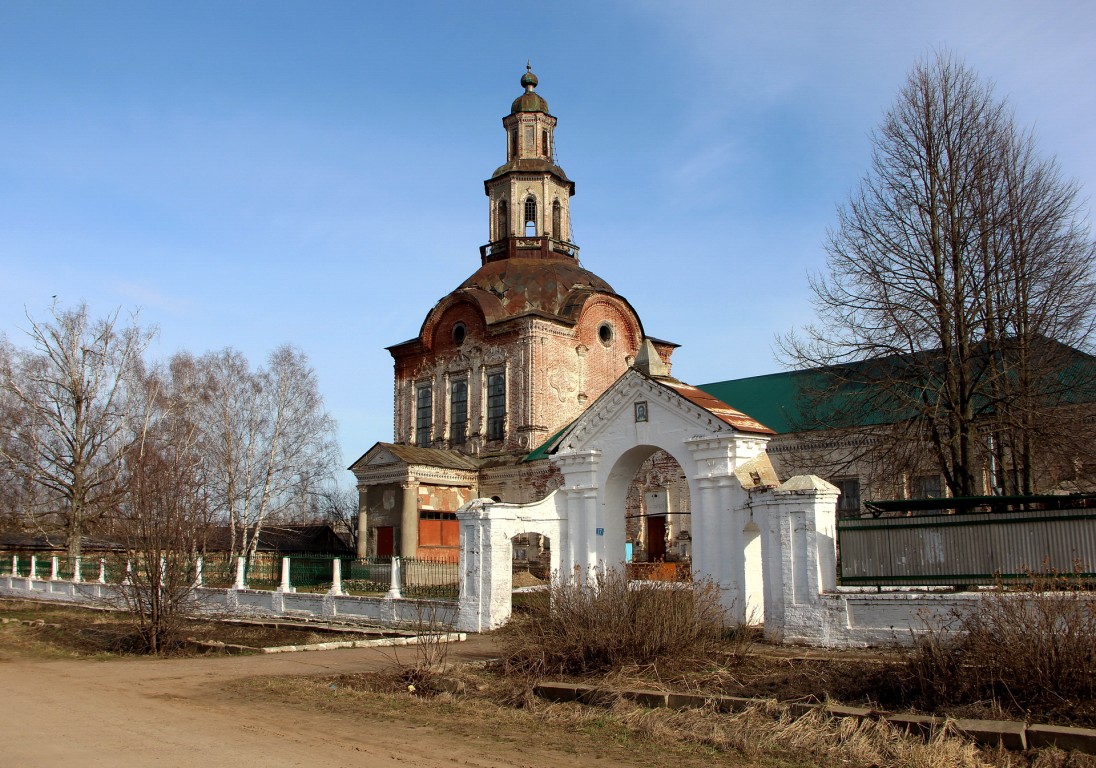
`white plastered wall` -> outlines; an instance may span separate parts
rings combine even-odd
[[[461,507],[456,513],[460,528],[460,597],[457,626],[460,631],[481,632],[498,628],[508,621],[511,611],[513,536],[524,533],[538,533],[548,537],[550,544],[550,568],[552,573],[558,573],[561,566],[561,552],[567,548],[566,510],[561,508],[559,491],[554,491],[543,500],[529,504],[508,504],[485,499],[476,499]]]
[[[624,512],[627,490],[640,464],[656,450],[667,451],[686,474],[692,509],[692,562],[695,579],[712,581],[719,588],[721,602],[735,622],[764,621],[766,635],[776,640],[824,641],[848,625],[844,603],[823,603],[823,591],[834,590],[836,488],[815,476],[794,478],[774,489],[746,491],[735,471],[764,453],[767,437],[740,431],[648,376],[629,370],[574,423],[551,458],[564,477],[562,488],[536,504],[518,505],[476,500],[457,512],[461,525],[461,601],[459,630],[482,631],[501,626],[510,616],[512,537],[523,532],[538,532],[550,537],[553,574],[624,567],[626,529]],[[642,402],[645,419],[638,418],[636,404]]]

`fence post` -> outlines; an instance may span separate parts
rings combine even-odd
[[[81,569],[82,567],[82,558],[79,557],[74,558],[72,580],[75,582],[82,582],[82,577]]]
[[[335,556],[332,560],[332,586],[328,594],[336,596],[345,594],[342,589],[341,559]]]
[[[132,584],[132,560],[127,558],[125,568],[125,572],[124,576],[122,580],[122,584],[127,585]]]
[[[203,586],[203,570],[204,558],[200,556],[196,558],[194,587],[197,588]]]
[[[402,599],[401,584],[401,558],[394,555],[391,559],[391,575],[390,590],[386,593],[385,597],[391,599]]]
[[[241,556],[238,556],[236,566],[236,578],[233,588],[239,590],[246,589],[245,572],[245,558]]]
[[[281,559],[281,582],[278,591],[283,593],[288,592],[292,592],[293,588],[291,584],[291,561],[289,556],[283,556]]]
[[[30,571],[29,575],[31,579],[37,578],[37,555],[32,555],[30,559]]]
[[[106,583],[106,558],[100,558],[99,565],[99,572],[98,581],[101,585]]]
[[[12,554],[11,559],[11,571],[13,577],[18,576],[18,554]]]
[[[59,556],[51,556],[51,571],[50,580],[53,581],[57,580],[59,577]]]

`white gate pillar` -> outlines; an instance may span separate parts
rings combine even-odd
[[[745,565],[741,531],[748,513],[736,492],[742,486],[733,474],[738,451],[734,435],[714,435],[689,439],[685,443],[691,454],[693,465],[688,475],[695,479],[689,486],[694,498],[692,505],[693,569],[695,579],[710,579],[719,587],[721,603],[736,623],[742,623],[747,615],[745,583]]]
[[[762,505],[767,521],[762,527],[765,568],[765,634],[770,640],[787,642],[802,641],[818,643],[825,640],[827,619],[823,616],[821,594],[834,588],[836,577],[835,512],[839,490],[817,476],[796,476],[773,490]]]
[[[751,585],[747,577],[744,532],[746,524],[752,519],[751,510],[745,505],[741,485],[735,477],[725,476],[716,479],[720,503],[720,545],[725,548],[722,556],[719,580],[724,602],[734,622],[738,624],[763,619],[751,610],[751,602],[760,599],[750,594]]]
[[[612,565],[623,559],[623,551],[609,554],[605,545],[603,514],[600,509],[602,502],[598,480],[601,456],[601,450],[589,450],[552,456],[552,460],[563,474],[563,486],[561,490],[564,495],[567,513],[566,536],[566,551],[562,554],[559,565],[559,576],[564,577],[572,575],[576,569],[582,574],[599,565]],[[600,525],[603,534],[597,533]]]
[[[460,525],[460,597],[458,607],[457,630],[467,632],[481,632],[498,628],[508,621],[511,612],[512,572],[513,549],[510,538],[517,533],[515,514],[504,505],[498,510],[490,500],[476,499],[458,510],[456,514]]]

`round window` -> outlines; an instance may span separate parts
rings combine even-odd
[[[457,322],[452,329],[452,340],[458,345],[462,344],[467,335],[467,329],[463,322]]]
[[[614,331],[612,325],[607,322],[600,324],[598,331],[599,339],[603,345],[609,346],[612,342],[614,338]]]

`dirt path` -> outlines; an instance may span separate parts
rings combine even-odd
[[[335,713],[295,709],[273,703],[240,700],[223,692],[225,681],[252,676],[335,674],[381,669],[393,663],[391,650],[351,649],[261,656],[160,660],[52,661],[0,658],[0,690],[4,705],[0,720],[0,764],[15,766],[158,766],[247,768],[251,766],[344,766],[449,768],[453,766],[547,768],[578,763],[576,753],[536,749],[516,751],[512,743],[490,735],[460,736],[395,721],[355,721]],[[450,658],[465,660],[491,657],[494,647],[482,637],[457,645]],[[631,765],[635,763],[598,759],[599,765]]]

